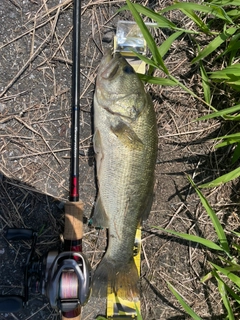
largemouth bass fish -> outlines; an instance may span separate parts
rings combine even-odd
[[[103,57],[99,67],[94,98],[94,148],[96,156],[96,161],[98,185],[98,195],[93,216],[93,225],[108,228],[108,245],[107,250],[102,260],[96,269],[93,282],[93,294],[102,297],[106,297],[108,287],[118,296],[125,299],[137,300],[139,296],[138,283],[138,273],[133,257],[133,252],[136,229],[141,221],[148,216],[152,203],[154,180],[154,174],[157,152],[157,130],[155,113],[150,96],[145,92],[143,84],[131,66],[120,54],[113,55],[108,51]]]

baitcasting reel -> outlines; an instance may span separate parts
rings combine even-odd
[[[84,305],[88,300],[90,294],[91,280],[91,270],[89,262],[81,252],[65,251],[60,253],[57,251],[50,251],[39,259],[35,254],[35,247],[37,240],[37,233],[33,232],[33,230],[12,228],[7,230],[6,237],[7,240],[17,241],[22,240],[32,240],[31,248],[28,255],[27,260],[24,266],[24,295],[0,295],[0,312],[16,312],[27,305],[29,297],[29,291],[36,293],[40,293],[46,296],[49,300],[51,307],[62,312],[67,312],[75,310],[80,305]]]

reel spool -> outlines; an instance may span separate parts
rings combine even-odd
[[[76,275],[74,271],[64,271],[66,272],[62,272],[61,276],[60,281],[59,295],[60,299],[76,299],[78,296],[78,280]]]

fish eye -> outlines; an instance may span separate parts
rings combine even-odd
[[[128,74],[130,74],[134,73],[134,70],[132,66],[128,65],[126,65],[125,67],[124,65],[123,71]]]

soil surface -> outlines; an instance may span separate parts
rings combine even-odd
[[[8,227],[31,228],[39,233],[36,251],[40,255],[61,245],[60,237],[64,227],[64,202],[68,199],[71,101],[70,97],[71,79],[72,6],[71,0],[24,0],[1,0],[0,5],[0,189],[0,265],[1,269],[0,294],[22,294],[23,276],[21,266],[31,245],[27,241],[8,242],[5,236]],[[195,244],[180,240],[154,228],[156,226],[202,236],[213,240],[217,239],[208,218],[187,178],[189,174],[196,183],[207,182],[226,172],[230,163],[230,148],[215,150],[212,138],[223,135],[228,130],[217,121],[194,122],[196,118],[209,112],[204,105],[176,87],[146,86],[153,99],[158,125],[158,160],[156,166],[155,196],[149,219],[144,223],[142,235],[141,309],[144,320],[189,319],[166,285],[168,281],[180,292],[190,306],[204,319],[224,319],[223,310],[215,284],[211,279],[205,286],[199,279],[211,269],[208,263],[211,254]],[[117,11],[125,1],[82,1],[81,51],[80,180],[80,197],[85,206],[84,213],[86,220],[90,218],[96,197],[96,185],[92,144],[92,105],[95,79],[102,54],[111,45],[118,19],[129,19],[129,13]],[[181,37],[174,43],[165,60],[172,74],[195,92],[201,95],[199,70],[190,63],[194,53],[194,48],[188,37]],[[228,230],[239,228],[236,199],[238,194],[238,182],[209,190],[209,201]],[[17,313],[0,313],[0,319],[60,319],[58,314],[50,306],[44,295],[31,293],[28,307]],[[93,268],[98,264],[105,250],[106,231],[93,229],[86,223],[83,228],[85,233],[83,248]],[[92,298],[83,309],[82,320],[90,320],[105,312],[105,302]],[[145,1],[145,5],[157,10],[169,5],[167,1]],[[156,29],[154,36],[160,44],[169,35],[169,31]],[[179,12],[170,18],[182,26],[190,22],[183,20]]]

